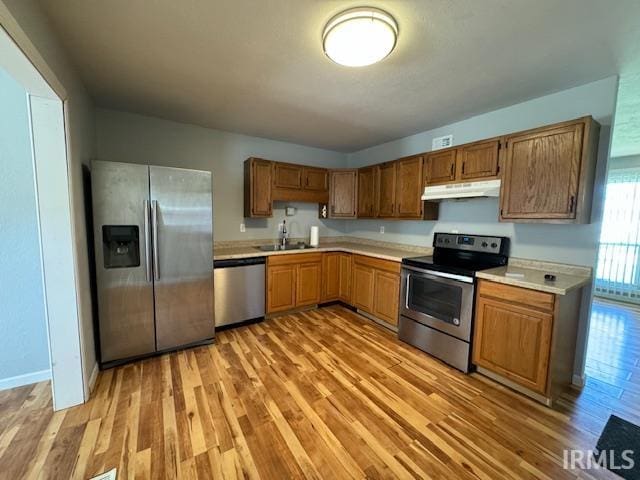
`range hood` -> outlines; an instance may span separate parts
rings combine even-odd
[[[501,180],[480,181],[432,186],[425,187],[424,192],[421,198],[423,200],[432,200],[430,201],[449,199],[459,199],[477,197],[499,197],[500,189]]]

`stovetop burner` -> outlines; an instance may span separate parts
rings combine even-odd
[[[434,233],[434,252],[432,256],[413,257],[403,259],[402,263],[429,270],[466,276],[473,277],[477,271],[493,268],[507,264],[508,260],[509,239],[505,237],[499,237],[459,234]]]

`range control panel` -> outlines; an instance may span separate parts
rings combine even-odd
[[[433,246],[439,248],[444,248],[479,252],[501,254],[505,255],[508,254],[509,239],[506,237],[500,237],[477,235],[459,234],[439,233],[435,233],[434,236]]]

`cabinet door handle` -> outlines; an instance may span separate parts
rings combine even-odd
[[[455,165],[454,163],[451,163],[450,174],[451,177],[454,177],[454,173]]]
[[[461,173],[464,174],[465,172],[465,163],[467,162],[463,162],[462,164],[462,168]]]
[[[573,213],[574,213],[575,205],[575,196],[571,196],[570,199],[570,212]]]

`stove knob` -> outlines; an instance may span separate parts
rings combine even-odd
[[[488,243],[486,242],[482,242],[481,246],[484,248],[486,248],[488,245]]]
[[[495,249],[496,248],[498,247],[498,244],[494,242],[491,244],[491,247]]]
[[[446,237],[444,241],[446,244],[450,243],[450,240],[447,238]]]

